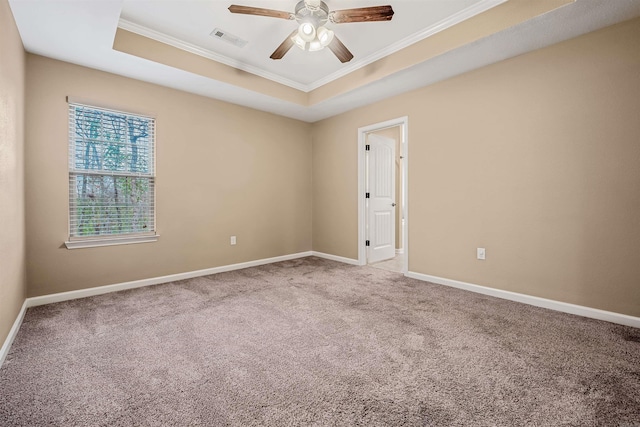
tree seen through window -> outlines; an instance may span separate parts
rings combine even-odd
[[[154,120],[151,118],[95,108],[82,105],[70,104],[71,147],[70,170],[70,237],[110,236],[122,234],[154,233],[154,166],[153,162]]]

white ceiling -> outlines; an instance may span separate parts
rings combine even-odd
[[[504,0],[394,0],[388,1],[330,0],[326,3],[334,10],[391,3],[395,12],[392,22],[341,24],[333,26],[337,35],[356,57],[344,66],[327,50],[311,53],[294,48],[280,61],[269,60],[269,55],[295,27],[295,22],[272,18],[231,14],[227,8],[233,1],[148,0],[9,0],[25,49],[33,53],[274,113],[311,122],[460,74],[464,72],[608,26],[640,15],[640,0],[581,0],[471,44],[424,62],[394,75],[315,105],[306,107],[116,51],[112,47],[116,28],[120,25],[180,47],[303,90],[310,90],[369,63],[456,21],[498,4]],[[292,11],[296,0],[233,0],[236,4]],[[208,35],[216,26],[248,41],[247,45],[240,49],[212,38]]]

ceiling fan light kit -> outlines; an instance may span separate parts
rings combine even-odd
[[[329,45],[334,36],[334,32],[323,26],[318,27],[316,30],[311,23],[306,22],[301,24],[298,31],[295,36],[292,37],[292,41],[302,50],[307,50],[311,52],[321,50]]]
[[[293,38],[294,44],[303,50],[314,51],[321,50],[329,44],[330,40],[327,34],[328,29],[323,25],[329,20],[329,10],[327,4],[320,0],[302,0],[297,3],[295,7],[294,19],[300,23],[298,32]]]
[[[236,5],[229,6],[229,12],[235,13],[271,17],[298,21],[299,25],[298,29],[285,39],[282,43],[272,54],[270,58],[275,60],[280,59],[295,45],[301,49],[312,52],[322,50],[327,46],[342,63],[352,60],[353,55],[335,35],[333,31],[324,25],[328,22],[334,24],[362,22],[390,21],[394,13],[391,5],[331,11],[325,2],[320,0],[301,0],[296,4],[294,14],[270,9]]]

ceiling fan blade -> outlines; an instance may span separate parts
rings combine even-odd
[[[353,54],[349,50],[335,35],[328,47],[342,63],[349,62],[353,58]]]
[[[294,43],[292,39],[298,31],[297,29],[292,32],[270,56],[271,59],[276,60],[282,59],[286,53],[290,50]]]
[[[294,15],[288,12],[262,8],[253,7],[237,5],[232,5],[228,8],[231,13],[245,14],[279,18],[290,20],[295,19]]]
[[[382,21],[388,21],[392,19],[394,12],[391,5],[386,5],[384,6],[380,6],[360,8],[339,10],[330,12],[329,18],[332,22],[337,24],[342,23],[367,22]]]

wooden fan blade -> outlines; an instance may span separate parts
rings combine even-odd
[[[281,44],[271,55],[270,58],[276,60],[282,59],[286,53],[290,50],[294,43],[292,39],[298,31],[297,29],[291,33]]]
[[[349,62],[353,57],[353,55],[339,39],[334,35],[333,39],[328,47],[336,56],[342,63]]]
[[[269,9],[253,7],[236,5],[232,5],[228,8],[231,13],[245,14],[279,18],[289,20],[296,19],[292,13],[281,11]]]
[[[391,5],[386,5],[384,6],[380,6],[360,8],[339,10],[330,12],[329,17],[330,21],[338,24],[341,23],[368,22],[381,21],[388,21],[392,19],[394,12]]]

